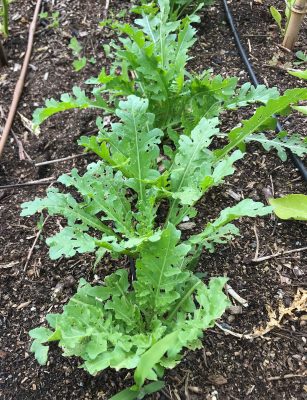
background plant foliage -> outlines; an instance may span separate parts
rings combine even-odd
[[[119,33],[119,44],[112,43],[112,65],[108,73],[103,69],[97,78],[91,78],[86,82],[94,87],[89,96],[79,88],[73,88],[73,95],[63,94],[60,101],[48,100],[45,107],[34,112],[34,121],[37,125],[56,113],[73,108],[95,107],[114,117],[110,127],[105,126],[101,117],[97,119],[98,135],[81,137],[79,143],[87,150],[98,154],[100,161],[90,164],[83,176],[75,169],[58,179],[67,189],[64,193],[55,188],[47,190],[47,197],[22,204],[22,215],[29,215],[46,210],[52,215],[62,215],[67,221],[67,226],[47,240],[51,258],[70,257],[78,253],[95,252],[98,263],[107,252],[116,258],[126,254],[135,261],[136,279],[131,282],[126,269],[120,269],[106,277],[103,286],[93,286],[81,279],[77,293],[65,307],[62,314],[49,314],[47,318],[50,328],[36,328],[29,333],[34,340],[31,348],[41,365],[47,362],[49,342],[58,341],[65,356],[79,356],[83,361],[83,367],[93,375],[108,367],[134,369],[135,386],[114,397],[118,400],[142,398],[147,393],[161,388],[161,383],[143,386],[146,379],[153,380],[163,376],[164,368],[172,368],[181,360],[183,348],[194,349],[200,347],[204,329],[213,325],[215,320],[221,316],[229,302],[222,291],[226,278],[212,278],[206,287],[199,274],[193,273],[202,250],[214,251],[216,244],[223,244],[240,233],[233,221],[244,216],[254,217],[268,214],[273,209],[250,199],[246,199],[222,211],[216,220],[208,222],[199,232],[182,240],[177,226],[183,221],[194,218],[197,213],[196,204],[212,187],[222,184],[225,178],[235,172],[234,163],[244,157],[246,142],[258,140],[266,149],[275,148],[281,159],[287,159],[287,148],[300,156],[307,152],[306,142],[297,134],[285,140],[286,132],[272,138],[266,134],[276,128],[276,115],[287,115],[300,100],[307,100],[307,89],[290,89],[280,96],[277,90],[262,86],[254,87],[247,83],[237,89],[237,79],[214,76],[210,70],[198,76],[187,71],[188,52],[196,39],[193,24],[198,17],[185,16],[182,20],[173,20],[175,7],[184,3],[161,0],[157,3],[143,5],[134,10],[140,15],[132,25],[115,23],[112,27]],[[252,116],[228,132],[219,132],[221,112],[262,102]],[[161,221],[161,207],[167,212],[165,219]],[[69,188],[79,195],[74,197]]]
[[[5,36],[3,37],[7,37],[9,33],[9,0],[1,0],[0,7],[0,33],[1,33]]]

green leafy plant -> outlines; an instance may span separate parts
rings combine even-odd
[[[65,227],[47,240],[51,258],[71,257],[78,253],[96,253],[96,265],[107,252],[113,257],[133,260],[136,276],[129,276],[127,269],[121,268],[105,278],[103,285],[93,286],[81,279],[77,292],[64,308],[63,313],[47,315],[50,328],[39,327],[29,333],[34,340],[31,348],[40,364],[47,363],[49,342],[58,341],[65,356],[77,356],[83,360],[82,367],[94,375],[108,367],[134,369],[134,386],[115,396],[113,400],[139,399],[161,387],[161,382],[145,385],[145,381],[161,378],[166,368],[173,368],[181,359],[183,349],[200,348],[203,331],[214,324],[227,307],[228,301],[222,291],[226,278],[212,278],[207,286],[195,271],[202,249],[212,252],[217,246],[230,240],[240,232],[233,221],[245,216],[254,217],[269,214],[272,208],[246,198],[233,206],[222,210],[217,218],[183,240],[178,229],[180,223],[197,216],[197,203],[212,187],[223,184],[225,178],[235,172],[234,164],[244,156],[246,143],[253,140],[261,143],[267,150],[274,146],[282,160],[286,158],[286,150],[290,145],[296,154],[306,154],[307,144],[297,135],[287,142],[282,135],[271,138],[267,133],[276,129],[276,115],[288,115],[292,105],[307,99],[307,89],[292,89],[279,96],[278,90],[247,84],[237,89],[237,78],[214,77],[209,70],[198,76],[187,71],[188,52],[195,40],[195,30],[191,25],[193,18],[187,17],[179,21],[171,21],[171,10],[169,1],[161,0],[158,7],[154,4],[144,5],[136,11],[142,14],[133,25],[115,23],[114,27],[119,33],[119,44],[111,44],[114,56],[109,74],[104,69],[97,78],[91,78],[87,83],[95,86],[90,96],[79,88],[74,88],[73,95],[63,94],[60,101],[48,100],[45,108],[36,110],[33,121],[38,124],[58,112],[70,109],[95,107],[113,116],[111,126],[105,126],[102,118],[97,119],[98,135],[81,137],[78,144],[97,154],[100,160],[89,165],[83,176],[75,169],[57,180],[66,188],[63,192],[56,188],[47,190],[47,197],[22,204],[22,215],[27,216],[46,210],[49,214],[62,216],[67,222]],[[263,104],[252,116],[228,132],[219,132],[220,113],[259,102]],[[81,50],[75,43],[73,51],[79,54]]]
[[[47,12],[43,12],[39,14],[39,16],[40,18],[48,21],[49,23],[46,28],[58,28],[59,26],[60,15],[59,11],[56,11],[51,13]]]
[[[300,79],[307,80],[307,69],[305,70],[288,70],[289,74],[293,75],[294,76],[299,78]]]
[[[213,138],[219,134],[217,118],[209,119],[203,118],[192,131],[190,136],[181,134],[173,149],[168,145],[161,146],[161,141],[164,135],[162,130],[154,128],[155,118],[154,114],[148,112],[149,101],[130,95],[127,100],[120,102],[116,114],[121,121],[112,125],[112,130],[106,130],[99,119],[98,124],[101,132],[96,136],[80,138],[80,144],[96,153],[104,162],[89,165],[88,170],[83,176],[79,176],[77,170],[72,170],[70,175],[62,175],[58,181],[68,187],[75,187],[83,197],[83,202],[78,202],[69,194],[64,194],[53,188],[49,190],[46,198],[23,204],[23,215],[31,215],[44,209],[53,214],[62,214],[68,221],[68,227],[46,241],[50,247],[50,256],[55,259],[64,255],[69,257],[77,253],[96,251],[98,258],[105,252],[135,255],[144,242],[159,239],[160,229],[156,230],[155,221],[158,206],[162,199],[168,200],[170,206],[166,221],[177,225],[186,217],[195,215],[194,205],[210,188],[223,182],[224,177],[234,172],[233,163],[243,157],[243,153],[235,148],[243,143],[244,137],[256,130],[253,126],[243,134],[238,127],[239,141],[232,131],[230,143],[219,151],[213,151],[208,149]],[[102,221],[113,221],[113,229]],[[91,236],[91,229],[95,230],[101,236]],[[160,156],[164,159],[161,165],[157,162]],[[96,216],[104,213],[102,220]],[[131,194],[129,188],[133,190],[137,196]],[[266,125],[268,117],[262,121]],[[254,119],[260,120],[257,114]]]
[[[62,175],[58,181],[68,187],[74,187],[83,199],[78,201],[69,193],[65,194],[51,188],[46,198],[24,203],[22,215],[31,215],[46,208],[50,214],[61,215],[67,219],[67,226],[57,234],[47,240],[52,258],[71,257],[77,252],[96,252],[98,262],[107,251],[115,257],[127,254],[135,260],[136,280],[129,284],[127,269],[121,269],[107,277],[103,286],[93,287],[82,280],[77,293],[64,308],[63,314],[48,315],[47,320],[53,330],[38,328],[31,331],[30,335],[34,340],[31,348],[40,363],[46,364],[49,342],[58,341],[66,356],[79,356],[84,360],[83,367],[93,375],[108,367],[135,369],[135,385],[130,389],[132,398],[137,398],[141,392],[145,379],[153,380],[162,376],[165,368],[172,368],[179,362],[183,348],[198,349],[204,329],[214,324],[215,319],[220,317],[228,303],[222,291],[226,278],[212,278],[208,287],[192,272],[203,248],[213,251],[215,245],[225,243],[240,232],[232,222],[243,216],[267,215],[272,209],[249,199],[243,200],[236,205],[223,210],[216,220],[207,224],[202,232],[191,236],[184,241],[180,241],[180,232],[175,228],[187,215],[191,218],[196,215],[195,203],[210,187],[222,183],[224,178],[234,172],[233,163],[244,155],[236,148],[240,142],[224,148],[223,154],[208,148],[214,136],[218,135],[217,118],[209,119],[203,118],[189,136],[182,134],[172,153],[167,149],[168,158],[161,169],[158,159],[163,151],[161,144],[163,132],[154,126],[154,115],[148,112],[149,101],[130,95],[126,101],[120,101],[116,114],[120,121],[112,124],[111,130],[105,130],[102,125],[98,136],[80,138],[80,143],[87,148],[91,148],[105,161],[89,165],[88,170],[82,177],[73,169],[70,175]],[[157,210],[162,200],[169,202],[168,213],[164,223],[157,224]]]
[[[270,6],[270,12],[272,17],[276,23],[279,28],[282,34],[283,32],[284,34],[284,30],[282,26],[282,19],[283,19],[282,15],[274,6]]]
[[[202,7],[212,5],[214,2],[214,0],[172,0],[166,1],[160,0],[155,2],[162,8],[165,4],[170,6],[170,15],[169,19],[172,21],[175,21],[188,15],[191,16],[196,16],[196,14]],[[148,7],[148,2],[145,0],[141,0],[142,7]],[[138,6],[137,9],[141,9]]]
[[[68,47],[71,49],[73,54],[76,58],[73,62],[73,66],[76,72],[78,72],[83,69],[86,65],[87,61],[87,58],[83,56],[84,57],[81,57],[81,53],[83,49],[76,37],[72,37],[70,41],[70,43]]]
[[[307,195],[299,194],[290,194],[277,199],[271,198],[269,201],[272,207],[275,214],[281,219],[286,219],[284,220],[292,219],[304,221],[307,221]]]
[[[298,78],[303,80],[307,80],[307,69],[305,70],[288,70],[288,73]],[[299,105],[297,106],[292,106],[292,108],[302,113],[307,115],[307,106],[305,105]]]
[[[280,11],[279,11],[273,6],[270,7],[270,12],[272,17],[278,26],[280,30],[281,34],[283,34],[286,32],[290,18],[291,14],[291,9],[295,1],[296,0],[286,0],[285,3],[286,3],[286,7],[284,13],[284,17]]]
[[[76,100],[67,94],[59,103],[55,100],[48,100],[46,107],[35,111],[34,116],[34,122],[37,126],[44,121],[46,116],[50,116],[64,109],[94,107],[102,108],[107,112],[113,112],[117,105],[120,98],[133,94],[149,99],[149,111],[156,115],[156,125],[164,129],[174,129],[183,126],[186,132],[190,132],[203,117],[210,118],[216,116],[225,109],[233,109],[259,102],[265,103],[271,98],[275,98],[279,95],[276,88],[268,89],[261,85],[256,88],[247,83],[237,90],[237,78],[230,78],[224,79],[220,76],[213,77],[209,69],[199,76],[187,72],[187,64],[190,58],[188,51],[194,43],[196,30],[191,25],[191,19],[187,17],[181,21],[169,22],[169,16],[170,8],[166,6],[158,12],[156,8],[151,8],[147,6],[147,15],[143,10],[142,18],[136,19],[134,25],[122,24],[115,24],[114,29],[118,29],[121,46],[113,44],[114,58],[109,74],[103,69],[97,78],[92,78],[87,81],[88,85],[95,85],[91,96],[87,96],[79,89],[74,89],[83,94]],[[108,99],[108,106],[100,102],[93,101],[92,97],[97,98],[98,95]]]
[[[2,20],[2,23],[0,20],[0,33],[1,33],[5,36],[3,37],[7,37],[9,33],[9,0],[2,0],[1,5],[0,12],[0,16]]]
[[[146,379],[155,380],[163,375],[164,368],[173,368],[181,359],[181,349],[186,348],[195,349],[202,346],[200,340],[203,335],[203,330],[213,325],[215,320],[221,316],[228,304],[227,298],[222,291],[226,278],[212,278],[208,286],[190,272],[181,268],[185,256],[189,250],[189,245],[178,244],[180,234],[170,223],[163,232],[159,241],[145,244],[142,249],[136,264],[137,279],[130,285],[127,270],[120,269],[106,278],[104,286],[91,286],[82,279],[77,293],[66,305],[62,314],[48,314],[47,319],[52,329],[36,328],[29,333],[33,339],[32,349],[36,354],[37,359],[43,364],[47,362],[48,343],[58,341],[66,356],[76,355],[83,359],[82,367],[93,375],[109,367],[120,369],[136,369],[134,374],[135,384],[130,390],[140,390]]]
[[[300,61],[296,61],[292,64],[299,65],[307,62],[307,54],[302,51],[297,51],[295,54],[297,58]]]

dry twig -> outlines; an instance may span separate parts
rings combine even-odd
[[[37,242],[40,236],[44,226],[49,218],[49,216],[47,216],[43,222],[40,229],[38,231],[36,235],[32,245],[28,253],[24,267],[24,271],[26,271],[28,265],[32,255]]]
[[[21,141],[22,140],[19,140],[17,136],[12,129],[12,133],[17,145],[18,149],[19,157],[20,161],[22,161],[26,159],[26,157],[28,161],[32,161],[32,160],[28,154],[25,150]]]
[[[233,297],[236,301],[243,305],[243,307],[248,307],[248,302],[237,293],[234,290],[229,284],[226,284],[225,287],[229,295]]]
[[[255,253],[254,260],[257,259],[258,259],[259,251],[259,240],[256,226],[255,224],[253,228],[254,230],[256,241],[256,249]]]
[[[253,339],[253,336],[248,334],[248,335],[243,334],[235,332],[232,331],[223,327],[223,326],[216,322],[215,324],[216,326],[227,334],[229,334],[235,337],[242,339],[242,338],[247,339]]]
[[[15,88],[12,102],[10,108],[9,114],[5,125],[3,131],[0,141],[0,159],[2,154],[13,123],[17,108],[23,89],[26,75],[32,51],[36,26],[39,12],[41,6],[42,0],[37,0],[36,6],[32,22],[31,22],[29,30],[29,35],[27,48],[23,64],[20,75]]]
[[[83,154],[79,154],[70,156],[63,158],[46,161],[38,163],[35,164],[35,167],[38,167],[46,165],[53,164],[60,162],[62,162],[73,159],[80,157],[82,157],[87,155],[90,153],[81,153]]]
[[[55,179],[55,177],[48,177],[50,178],[46,178],[39,180],[35,181],[31,181],[24,183],[12,184],[0,186],[0,189],[4,189],[3,190],[7,189],[11,189],[24,187],[41,185],[50,184],[50,182],[54,181]]]
[[[290,374],[286,374],[282,376],[278,376],[268,377],[267,380],[269,381],[273,381],[282,379],[286,379],[300,377],[306,377],[307,375],[307,374],[294,374],[288,373]]]
[[[184,388],[186,400],[190,400],[189,389],[188,385],[189,379],[189,373],[187,373],[185,381],[185,385]]]
[[[284,251],[278,252],[271,255],[270,255],[257,258],[255,254],[255,258],[251,260],[254,263],[256,263],[264,261],[281,256],[297,252],[301,252],[307,250],[307,246],[305,247],[300,248]]]
[[[107,17],[109,7],[110,3],[110,0],[106,0],[105,2],[105,6],[103,12],[103,18],[106,19]]]

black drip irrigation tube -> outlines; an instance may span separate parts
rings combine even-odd
[[[227,3],[227,0],[223,0],[224,9],[226,14],[227,20],[229,24],[232,31],[237,48],[241,58],[244,63],[251,80],[254,86],[260,85],[255,73],[252,65],[248,58],[247,54],[241,42],[241,40],[235,24],[233,18],[232,14]],[[292,153],[292,152],[289,148],[288,153],[290,158],[292,162],[299,172],[304,181],[307,182],[307,168],[299,157]],[[284,130],[280,122],[277,120],[276,133],[278,133]]]

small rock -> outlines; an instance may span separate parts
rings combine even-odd
[[[228,309],[228,310],[230,314],[235,315],[242,314],[242,306],[238,306],[240,305],[236,306],[230,306]]]
[[[293,273],[294,273],[296,277],[300,277],[304,275],[304,273],[299,267],[295,266],[293,269]]]
[[[73,286],[74,286],[75,282],[75,280],[73,276],[71,275],[70,275],[66,277],[64,281],[64,286],[65,288],[69,288]]]
[[[179,224],[178,228],[179,227],[182,230],[188,230],[193,229],[196,225],[196,223],[194,222],[186,222]]]
[[[54,289],[52,296],[52,297],[56,298],[60,296],[63,291],[64,287],[64,283],[60,282],[61,283],[58,283]]]
[[[0,350],[0,359],[5,359],[6,358],[8,353],[2,350]]]
[[[238,194],[232,190],[231,189],[227,191],[230,197],[232,197],[234,200],[239,201],[241,200],[241,196],[242,195]]]
[[[194,393],[198,394],[202,393],[202,389],[196,386],[189,386],[189,391],[193,392]]]
[[[274,197],[272,193],[272,191],[270,187],[266,187],[262,189],[264,195],[266,200],[268,201],[269,199]]]

